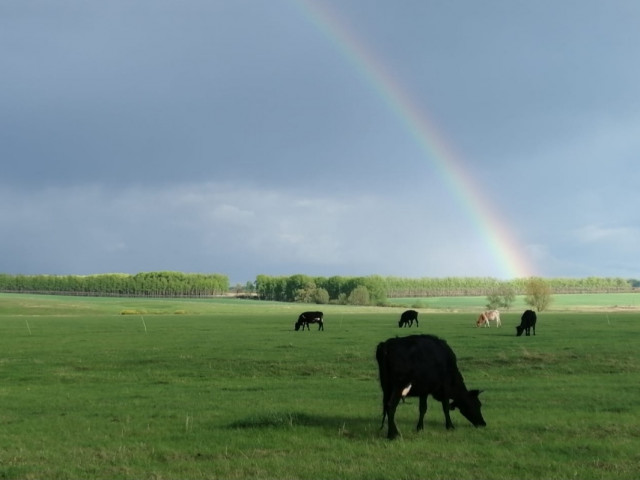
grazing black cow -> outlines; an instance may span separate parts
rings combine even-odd
[[[376,357],[379,368],[380,381],[383,393],[383,415],[381,429],[384,425],[385,417],[388,417],[388,438],[393,439],[399,435],[395,420],[395,412],[400,399],[409,396],[419,397],[419,417],[416,430],[422,430],[424,417],[427,410],[427,396],[431,395],[442,404],[447,429],[454,429],[449,412],[456,408],[476,427],[486,425],[481,412],[481,403],[478,396],[481,392],[477,390],[467,390],[462,376],[458,369],[455,354],[445,341],[433,335],[413,335],[408,337],[388,339],[377,346]]]
[[[418,312],[414,310],[407,310],[402,313],[398,324],[401,329],[404,326],[411,327],[415,319],[416,326],[419,326],[418,319]]]
[[[526,310],[521,317],[521,324],[518,326],[516,326],[517,336],[521,336],[524,330],[526,336],[530,336],[530,329],[533,328],[533,335],[536,335],[535,331],[535,327],[537,319],[535,311],[531,310]]]
[[[305,327],[310,330],[309,324],[314,324],[318,322],[319,326],[318,330],[324,330],[323,317],[323,312],[318,311],[312,312],[302,312],[295,324],[295,330],[298,331],[301,326],[303,331]]]

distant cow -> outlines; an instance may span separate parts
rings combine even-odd
[[[306,327],[309,331],[310,329],[309,324],[313,324],[318,323],[318,330],[324,330],[323,317],[323,312],[318,311],[314,312],[304,312],[299,315],[298,319],[295,324],[295,330],[298,331],[301,326],[303,331]]]
[[[376,357],[378,363],[380,382],[383,393],[383,415],[381,429],[384,425],[385,417],[388,417],[388,438],[393,439],[399,435],[395,420],[395,413],[400,399],[409,396],[419,397],[419,417],[416,430],[422,430],[424,417],[427,410],[427,396],[431,395],[442,404],[447,429],[454,429],[449,412],[456,408],[476,427],[486,425],[481,412],[481,403],[478,396],[481,392],[477,390],[467,390],[462,376],[458,369],[455,354],[445,341],[433,335],[413,335],[408,337],[388,339],[377,346]]]
[[[518,326],[516,326],[517,336],[521,336],[524,330],[526,336],[530,336],[530,329],[533,329],[533,335],[536,335],[535,331],[535,327],[537,319],[536,311],[530,310],[526,310],[521,317],[521,324]]]
[[[481,313],[477,319],[476,326],[479,327],[483,325],[486,327],[490,327],[490,321],[495,321],[496,327],[500,327],[501,325],[500,315],[498,310],[488,310]]]
[[[406,310],[401,316],[399,322],[399,327],[405,327],[403,326],[411,327],[415,319],[417,328],[419,326],[418,319],[418,312],[414,310]]]

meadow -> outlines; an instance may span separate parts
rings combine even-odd
[[[557,298],[553,310],[539,314],[536,337],[514,336],[522,305],[502,314],[503,328],[475,328],[475,319],[484,299],[424,299],[419,328],[399,329],[396,322],[403,308],[325,306],[325,331],[293,331],[297,313],[316,306],[228,299],[190,300],[89,298],[0,294],[0,478],[40,479],[102,478],[197,479],[204,478],[479,479],[636,479],[640,468],[640,362],[638,351],[640,316],[635,297]],[[403,437],[390,443],[381,429],[381,396],[374,353],[376,345],[389,337],[428,332],[445,338],[458,355],[458,364],[469,388],[480,388],[487,428],[475,429],[456,411],[452,415],[456,430],[446,431],[440,404],[430,399],[423,432],[416,432],[417,400],[412,398],[398,408],[397,421]]]

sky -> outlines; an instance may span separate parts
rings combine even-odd
[[[78,275],[156,271],[227,274],[232,284],[255,280],[257,275],[448,277],[640,277],[640,60],[640,3],[635,0],[453,0],[224,0],[112,0],[108,2],[1,0],[0,9],[0,273]]]

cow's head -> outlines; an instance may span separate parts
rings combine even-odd
[[[517,333],[516,336],[521,336],[524,330],[524,327],[520,326],[516,326]]]
[[[296,322],[295,325],[295,331],[298,331],[300,328],[301,324],[300,322]]]
[[[475,389],[477,390],[471,390],[463,394],[463,396],[451,402],[450,407],[451,410],[459,409],[461,414],[476,427],[482,426],[486,426],[486,422],[485,422],[481,412],[481,403],[478,396],[482,391]]]

